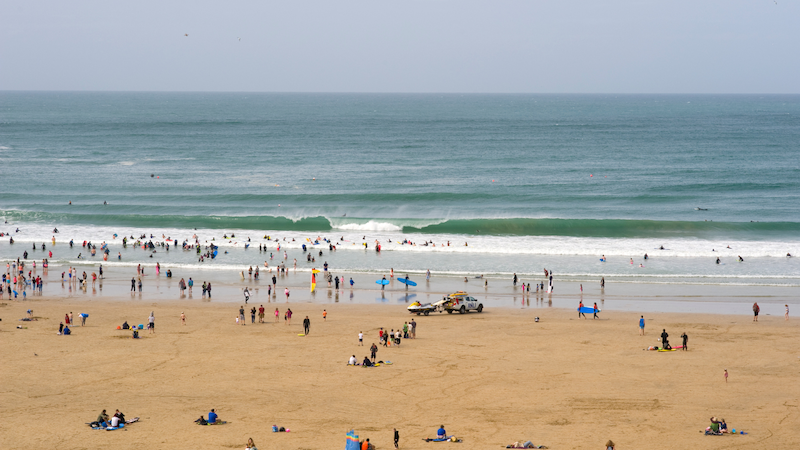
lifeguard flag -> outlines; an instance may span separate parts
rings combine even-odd
[[[315,275],[312,271],[311,286],[310,292],[314,292],[316,284],[315,279]]]

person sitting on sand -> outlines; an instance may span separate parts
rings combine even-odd
[[[365,367],[369,367],[373,366],[373,364],[369,358],[365,356],[364,361],[363,359],[362,366]]]
[[[218,415],[215,413],[215,409],[210,409],[212,410],[208,413],[208,417],[207,421],[209,425],[213,425],[217,423],[218,419]]]
[[[720,425],[719,429],[721,433],[728,433],[728,427],[726,422],[724,418],[723,417],[720,421]]]
[[[614,450],[615,448],[615,443],[613,442],[614,441],[608,440],[606,444],[605,443],[606,450]]]
[[[121,423],[125,424],[125,415],[122,413],[117,409],[114,415],[114,417],[117,417]]]
[[[437,431],[437,438],[442,439],[446,437],[446,429],[445,431],[444,425],[440,425],[440,427]]]
[[[107,414],[105,408],[99,415],[97,419],[97,421],[100,425],[104,427],[108,426],[108,422],[109,418]]]
[[[720,429],[720,423],[721,422],[717,421],[716,417],[711,417],[710,419],[711,423],[710,427],[706,430],[706,434],[712,434],[716,435],[721,434]]]
[[[246,450],[257,450],[257,448],[252,438],[249,438],[248,441],[247,445]]]
[[[130,329],[130,327],[127,321],[125,321],[122,326],[123,331],[124,330],[126,330]]]
[[[357,365],[357,360],[355,356],[356,355],[352,355],[349,360],[348,365]]]

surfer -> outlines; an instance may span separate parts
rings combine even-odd
[[[741,262],[743,262],[744,261],[742,257],[739,255],[738,257],[738,261]]]
[[[579,319],[582,315],[585,320],[587,318],[583,312],[583,308],[584,306],[581,300],[579,303],[578,313],[579,311]]]
[[[720,264],[720,262],[721,262],[719,257],[717,257],[716,260],[716,264]]]
[[[600,284],[601,288],[604,288],[605,282],[604,277],[601,277],[601,281]]]
[[[516,287],[518,280],[517,274],[515,272],[513,275],[513,286]]]
[[[646,260],[648,259],[648,255],[646,252],[644,255],[644,259]]]
[[[659,250],[660,249],[661,250],[665,250],[663,246],[664,245],[660,246]]]
[[[593,307],[594,310],[593,315],[593,319],[598,319],[597,315],[598,309],[597,304],[598,303],[594,302]]]
[[[661,339],[662,343],[662,348],[665,349],[669,349],[671,348],[668,341],[668,333],[664,330],[666,329],[662,329]]]

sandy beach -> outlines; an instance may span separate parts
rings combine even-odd
[[[800,403],[796,320],[785,321],[782,315],[762,315],[756,324],[749,315],[646,313],[646,336],[638,336],[637,312],[603,311],[600,320],[579,320],[573,310],[561,308],[488,307],[482,314],[413,316],[418,324],[417,339],[404,339],[399,347],[379,348],[378,359],[394,363],[370,369],[345,365],[352,354],[362,361],[381,327],[398,329],[412,319],[402,304],[280,302],[266,303],[266,324],[235,325],[239,305],[231,294],[223,302],[118,297],[76,298],[44,295],[24,302],[4,300],[0,312],[0,337],[3,341],[2,392],[4,419],[0,424],[5,449],[43,448],[243,448],[251,436],[260,449],[341,449],[350,428],[382,449],[392,447],[392,428],[400,430],[400,448],[412,449],[451,446],[467,449],[498,448],[525,439],[552,449],[595,449],[611,438],[619,449],[708,448],[791,448],[800,445],[796,428]],[[142,421],[119,431],[95,431],[86,426],[102,409],[119,410]],[[685,331],[689,336],[689,351],[657,352],[642,350],[656,342],[665,327],[674,346]],[[730,427],[750,434],[718,437],[702,435],[711,416],[725,418]],[[57,336],[58,324],[68,312],[90,314],[85,327],[77,326],[71,336]],[[150,311],[156,312],[156,334],[143,330],[139,340],[130,339],[130,332],[115,330],[124,322],[146,324]],[[441,425],[464,441],[459,444],[423,442]],[[227,425],[203,428],[192,422],[214,407]],[[306,314],[312,319],[309,336],[299,336]],[[282,318],[288,305],[295,312],[290,326]],[[29,307],[39,320],[21,323]],[[271,433],[273,423],[292,430],[288,433]],[[358,331],[365,333],[365,347],[357,346]],[[275,306],[280,310],[280,323],[272,323]],[[186,326],[180,323],[181,311],[187,315]],[[731,374],[726,385],[722,370]],[[249,306],[263,304],[256,297]]]

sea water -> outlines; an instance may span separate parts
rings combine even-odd
[[[0,238],[0,259],[9,260],[23,255],[40,260],[47,254],[31,247],[46,242],[53,264],[95,264],[102,260],[99,243],[109,243],[111,264],[160,263],[165,266],[239,270],[250,265],[278,264],[288,252],[286,263],[307,271],[325,261],[340,270],[382,272],[386,270],[509,277],[514,273],[540,275],[545,267],[559,276],[596,281],[601,277],[658,283],[800,284],[800,263],[786,254],[800,255],[800,95],[478,95],[170,93],[47,93],[0,92],[0,164],[3,168],[0,203],[0,230],[14,236]],[[199,262],[195,252],[158,248],[156,253],[121,247],[121,237],[144,234],[157,243],[169,238],[221,245],[218,258]],[[90,257],[81,244],[88,239],[98,246],[98,256]],[[315,264],[307,263],[301,244],[314,248]]]

